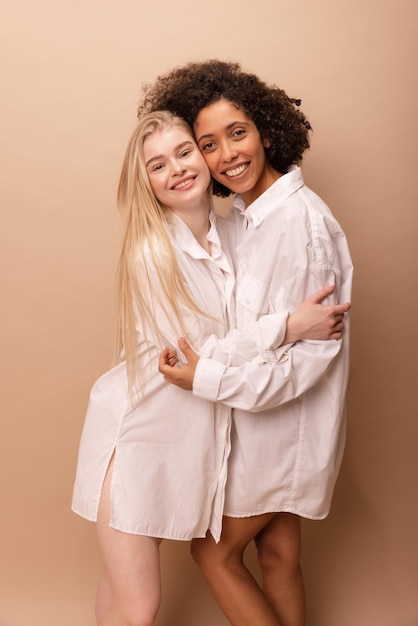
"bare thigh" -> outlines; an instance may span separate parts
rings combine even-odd
[[[109,526],[111,505],[110,488],[113,466],[113,459],[111,460],[103,486],[96,526],[98,539],[104,562],[105,571],[104,578],[111,591],[111,605],[113,609],[117,609],[121,615],[127,616],[145,611],[152,615],[157,612],[160,600],[160,570],[159,547],[162,539],[122,532]]]
[[[243,552],[247,546],[269,523],[274,517],[274,513],[242,518],[223,517],[222,535],[219,543],[215,543],[214,539],[209,533],[205,539],[194,539],[192,542],[192,552],[193,556],[200,565],[204,565],[205,560],[214,561],[226,561],[230,559],[236,559],[241,560]]]

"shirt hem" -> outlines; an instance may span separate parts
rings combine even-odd
[[[181,541],[189,541],[195,538],[205,538],[208,531],[211,533],[217,543],[219,542],[218,533],[215,533],[209,528],[204,531],[199,531],[182,534],[174,534],[159,530],[156,530],[155,532],[138,527],[134,529],[131,528],[128,530],[120,525],[109,523],[109,527],[127,534],[138,535],[162,539]],[[96,523],[98,518],[81,512],[72,506],[71,509],[74,513],[90,522]]]
[[[279,507],[265,508],[258,511],[233,513],[224,511],[223,515],[226,517],[241,519],[242,518],[253,517],[270,513],[280,513],[282,512],[291,513],[307,519],[316,520],[320,520],[324,519],[329,515],[329,511],[322,513],[311,513],[304,511],[299,510],[293,507],[284,507]]]

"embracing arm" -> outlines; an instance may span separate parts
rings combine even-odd
[[[201,358],[197,365],[193,385],[193,395],[210,400],[222,402],[228,406],[252,412],[267,410],[293,400],[316,385],[324,375],[341,350],[342,340],[330,342],[298,342],[292,345],[288,351],[283,354],[281,360],[275,363],[262,361],[259,357],[238,367],[226,367],[215,361]]]
[[[313,341],[303,340],[289,345],[284,352],[280,348],[280,356],[276,362],[268,361],[259,356],[241,365],[234,367],[228,367],[205,358],[200,359],[197,365],[193,385],[193,392],[196,396],[220,402],[232,407],[254,412],[270,409],[295,399],[332,375],[347,372],[349,330],[346,318],[343,338],[331,341]],[[347,301],[351,295],[352,265],[344,239],[341,243],[341,249],[333,257],[332,265],[323,262],[307,266],[305,270],[289,278],[284,284],[280,284],[280,275],[273,276],[271,287],[271,303],[273,308],[285,305],[291,310],[295,307],[293,303],[301,302],[306,295],[325,282],[330,283],[334,279],[337,286],[333,297]],[[345,375],[340,377],[343,384]],[[333,368],[339,362],[338,369]]]
[[[234,366],[239,365],[259,355],[267,360],[276,361],[281,357],[277,352],[278,347],[304,339],[321,340],[340,339],[344,326],[344,314],[350,309],[350,303],[324,305],[322,301],[330,296],[335,289],[335,285],[331,284],[321,288],[304,300],[295,312],[289,315],[287,311],[276,312],[262,316],[257,320],[239,328],[230,330],[224,339],[213,335],[209,337],[199,351],[200,356],[214,359],[227,365]]]
[[[241,394],[242,384],[251,386],[254,381],[252,377],[255,373],[260,386],[260,373],[269,376],[269,371],[273,369],[275,362],[279,367],[280,382],[290,390],[289,385],[290,378],[288,368],[283,365],[288,359],[287,345],[300,340],[340,340],[344,327],[344,316],[350,309],[350,303],[338,305],[321,305],[320,302],[334,291],[334,284],[322,288],[306,299],[288,319],[281,349],[264,345],[260,347],[259,336],[263,337],[264,342],[269,333],[273,344],[281,314],[272,314],[264,316],[241,332],[232,330],[224,340],[213,336],[209,338],[198,355],[182,337],[178,343],[187,360],[186,364],[172,369],[176,362],[173,358],[173,354],[166,350],[160,356],[159,369],[167,381],[189,390],[193,389],[196,394],[209,399],[219,400],[229,403],[223,398],[217,396],[223,376],[228,387],[228,372],[231,380],[236,379],[239,388],[232,392],[231,406],[238,406],[236,396]],[[322,354],[320,360],[333,358],[336,348],[336,341],[326,351],[326,355]],[[235,350],[232,361],[231,344]],[[322,368],[316,369],[315,382],[317,374]],[[293,394],[297,392],[297,387],[293,387]],[[200,356],[204,358],[198,366]],[[193,380],[198,369],[196,381]],[[251,331],[253,339],[251,344]],[[315,348],[314,353],[319,351]]]

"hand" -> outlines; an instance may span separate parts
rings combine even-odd
[[[164,356],[166,360],[166,365],[167,363],[170,367],[174,367],[177,364],[178,360],[177,351],[175,350],[170,350],[166,347],[162,354],[164,354]]]
[[[340,304],[336,305],[323,305],[320,303],[334,291],[336,285],[327,285],[306,299],[288,319],[286,335],[283,343],[292,343],[298,340],[307,339],[318,340],[341,339],[344,328],[344,315],[351,309],[351,303]]]
[[[164,349],[159,358],[159,370],[166,381],[176,385],[186,390],[192,390],[194,376],[197,364],[200,357],[190,346],[184,338],[179,338],[178,343],[188,362],[184,365],[173,367],[178,361],[175,351],[171,351],[167,348]]]

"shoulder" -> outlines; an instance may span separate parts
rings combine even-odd
[[[306,233],[307,236],[314,237],[320,234],[332,237],[342,232],[341,226],[336,219],[327,203],[312,189],[302,182],[302,184],[290,194],[278,201],[276,209],[270,213],[271,220],[277,222],[277,227],[287,231]]]

